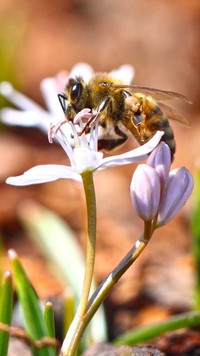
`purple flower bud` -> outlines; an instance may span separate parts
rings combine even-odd
[[[171,162],[171,155],[170,150],[168,145],[163,142],[160,142],[160,143],[151,153],[146,163],[150,166],[156,169],[157,172],[159,176],[162,189],[164,189],[165,186],[167,182],[169,175],[170,168]]]
[[[132,203],[139,216],[145,221],[149,221],[153,219],[157,214],[160,201],[160,183],[158,174],[155,169],[145,164],[140,164],[136,169],[133,176],[130,189],[131,189],[131,197]]]
[[[176,169],[170,172],[169,177],[168,183],[162,197],[162,200],[160,205],[157,223],[157,227],[163,226],[171,220],[185,204],[192,192],[194,184],[192,176],[186,168],[182,167],[183,168]]]

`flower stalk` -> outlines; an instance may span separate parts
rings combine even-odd
[[[150,240],[150,235],[148,240],[143,234],[140,239],[136,241],[134,245],[128,253],[110,274],[106,278],[99,286],[93,294],[89,300],[86,312],[84,316],[80,317],[77,312],[64,341],[61,351],[61,356],[70,356],[74,355],[79,344],[81,336],[82,336],[89,322],[97,310],[109,293],[112,288],[118,281],[121,277],[134,262],[139,256],[147,245]]]
[[[86,263],[86,267],[82,294],[80,303],[77,311],[77,315],[84,316],[85,312],[86,312],[89,295],[92,281],[94,268],[95,258],[96,236],[96,201],[94,185],[93,179],[93,175],[92,171],[86,171],[81,174],[85,193],[87,209],[87,227],[88,231],[87,240]]]
[[[63,343],[61,354],[67,356],[74,355],[77,349],[80,342],[80,339],[87,324],[85,324],[85,316],[87,312],[88,301],[91,287],[94,269],[95,258],[96,236],[96,201],[94,185],[93,178],[93,172],[89,170],[85,171],[81,174],[85,193],[86,200],[87,214],[87,236],[86,259],[86,263],[84,280],[83,285],[82,293],[77,311]]]
[[[93,172],[88,170],[81,174],[83,182],[86,198],[88,225],[87,247],[86,256],[86,267],[82,295],[76,314],[63,343],[61,351],[61,355],[70,356],[75,354],[83,334],[89,322],[112,288],[140,255],[149,242],[155,228],[153,220],[147,221],[144,222],[144,233],[139,240],[138,239],[127,254],[111,273],[107,277],[100,285],[89,299],[89,295],[91,287],[95,258],[96,232],[96,203],[94,186],[93,181]]]
[[[73,337],[74,337],[72,348],[71,350],[75,351],[74,345],[80,341],[80,338],[88,324],[91,319],[97,310],[109,293],[113,287],[119,280],[122,276],[140,255],[149,242],[152,235],[150,232],[149,238],[146,232],[146,236],[142,235],[140,239],[136,241],[134,245],[123,259],[98,287],[89,300],[87,310],[84,316],[81,321],[77,319],[71,324],[76,323],[76,328],[77,334],[74,333]],[[73,353],[69,353],[63,343],[63,355],[73,355]],[[151,228],[145,231],[151,232]],[[68,332],[67,338],[69,338],[69,334]]]

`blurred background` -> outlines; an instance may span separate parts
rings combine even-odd
[[[134,83],[184,93],[194,104],[192,106],[182,102],[175,103],[175,107],[190,120],[191,125],[189,129],[177,123],[172,123],[177,143],[177,151],[173,167],[186,166],[193,174],[199,162],[200,102],[200,2],[196,0],[162,0],[128,0],[124,1],[114,0],[67,0],[49,1],[0,0],[0,81],[6,80],[12,82],[13,86],[40,104],[44,104],[39,88],[40,82],[44,77],[53,76],[61,70],[68,70],[78,62],[86,62],[93,66],[95,71],[109,71],[127,63],[132,64],[135,69]],[[42,298],[62,294],[63,286],[55,277],[45,261],[42,251],[26,236],[18,217],[18,211],[30,198],[34,205],[38,203],[55,212],[65,220],[75,233],[81,247],[85,247],[85,237],[83,228],[84,208],[84,196],[80,186],[70,181],[60,181],[38,186],[17,188],[5,185],[4,181],[8,176],[20,174],[25,170],[37,164],[54,163],[65,163],[66,158],[61,148],[56,145],[49,145],[47,137],[36,129],[13,127],[7,127],[1,123],[0,153],[1,180],[0,191],[0,224],[5,250],[10,247],[15,248],[19,254],[36,289]],[[191,252],[192,238],[189,226],[189,220],[192,210],[192,198],[180,214],[170,223],[156,233],[147,249],[133,267],[132,266],[115,288],[105,303],[111,337],[134,326],[161,319],[176,311],[188,310],[193,303],[192,294],[194,279],[194,268]],[[99,283],[121,259],[142,232],[142,222],[138,219],[131,206],[129,194],[130,180],[135,166],[119,167],[96,173],[95,179],[98,209],[97,257],[95,271],[96,279]],[[132,148],[132,144],[127,143],[119,152]],[[1,98],[1,108],[6,102]]]

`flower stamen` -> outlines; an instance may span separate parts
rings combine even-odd
[[[57,134],[62,125],[66,123],[66,119],[65,118],[61,120],[56,124],[55,125],[51,123],[50,124],[49,130],[48,133],[48,139],[49,143],[51,143],[52,145],[55,134]]]

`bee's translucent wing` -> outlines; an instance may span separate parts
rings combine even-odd
[[[188,127],[190,127],[190,124],[188,120],[183,116],[177,112],[170,106],[162,102],[160,102],[159,105],[163,111],[166,115],[168,119],[174,120],[179,122]]]
[[[191,101],[186,97],[182,94],[177,92],[170,91],[159,89],[142,86],[136,85],[117,84],[111,83],[102,83],[102,85],[106,85],[110,86],[114,88],[119,88],[126,89],[131,93],[142,92],[148,95],[154,96],[155,100],[169,100],[175,98],[177,98],[186,101],[186,102],[191,104]]]

